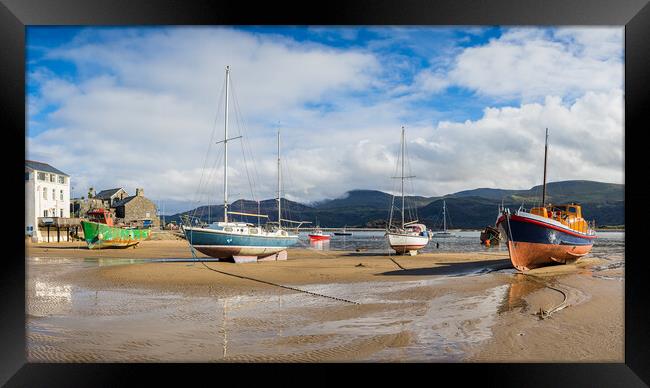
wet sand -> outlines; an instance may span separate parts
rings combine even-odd
[[[496,362],[563,361],[578,362],[623,361],[623,267],[608,268],[605,260],[586,257],[574,265],[548,267],[520,275],[512,268],[506,252],[446,253],[427,253],[412,257],[372,253],[291,249],[287,261],[238,264],[214,262],[138,262],[146,259],[185,260],[193,258],[184,240],[143,241],[136,249],[90,251],[76,243],[27,245],[28,265],[28,359],[33,362],[162,361],[312,362],[337,361],[458,361]],[[543,319],[534,313],[560,305],[566,295],[566,307]]]

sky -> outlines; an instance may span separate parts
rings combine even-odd
[[[223,204],[223,150],[225,66],[230,66],[229,137],[243,136],[228,143],[229,202],[239,198],[266,199],[277,196],[277,133],[280,129],[283,197],[306,203],[341,197],[349,190],[370,189],[396,193],[401,127],[405,127],[408,175],[407,194],[437,196],[475,188],[527,189],[542,183],[545,127],[549,129],[548,181],[579,180],[624,183],[623,27],[395,27],[277,26],[62,27],[28,26],[26,44],[26,158],[48,163],[70,175],[74,197],[86,195],[89,187],[99,190],[123,186],[132,195],[139,186],[167,215],[203,204]]]

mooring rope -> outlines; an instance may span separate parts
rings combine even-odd
[[[359,305],[360,303],[341,298],[336,297],[322,294],[305,290],[300,289],[293,287],[253,278],[241,275],[230,273],[212,268],[207,265],[202,261],[200,261],[203,266],[212,271],[226,275],[249,280],[273,286],[290,290],[304,293],[312,295],[331,299],[348,303],[353,304]]]
[[[402,270],[407,270],[403,267],[397,262],[389,255],[389,259],[395,264]]]
[[[538,277],[534,275],[528,274],[522,272],[522,274],[527,276],[533,279],[548,288],[561,293],[563,297],[563,301],[559,304],[548,310],[545,310],[540,307],[539,313],[535,313],[542,319],[548,318],[552,314],[568,306],[566,302],[568,298],[567,294],[562,290],[553,286],[549,285]],[[515,243],[512,238],[512,231],[510,225],[509,219],[510,214],[506,214],[506,218],[508,225],[508,230],[510,237],[510,241],[512,244],[513,254],[515,250]]]
[[[541,319],[546,319],[552,314],[569,306],[567,303],[568,297],[565,291],[550,285],[538,277],[530,274],[522,273],[522,275],[528,276],[528,277],[541,284],[548,288],[558,292],[563,295],[563,301],[555,306],[548,310],[545,310],[540,307],[540,311],[536,313]]]

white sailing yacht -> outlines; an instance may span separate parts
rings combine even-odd
[[[418,223],[418,219],[406,223],[405,212],[404,178],[405,179],[414,177],[404,175],[405,160],[405,130],[402,126],[401,141],[401,177],[400,175],[401,183],[401,224],[397,225],[392,225],[392,220],[394,197],[391,206],[390,217],[387,231],[385,235],[392,249],[398,254],[408,254],[412,256],[417,255],[418,251],[426,246],[431,239],[431,235],[424,224]]]
[[[240,137],[228,138],[228,89],[230,77],[230,67],[226,65],[226,85],[224,139],[220,142],[224,143],[224,209],[223,222],[214,222],[208,225],[196,226],[182,226],[185,236],[191,247],[209,256],[221,259],[232,260],[239,263],[261,260],[282,260],[287,258],[286,248],[298,243],[298,235],[291,234],[282,228],[282,221],[288,221],[281,218],[280,134],[278,130],[278,218],[277,227],[267,228],[249,223],[229,221],[229,214],[269,218],[265,215],[228,211],[228,142]]]
[[[447,230],[447,225],[446,218],[447,220],[446,209],[446,203],[444,199],[443,202],[443,208],[442,213],[443,225],[443,229],[434,233],[433,232],[433,237],[455,237],[455,235],[451,233],[451,232]]]

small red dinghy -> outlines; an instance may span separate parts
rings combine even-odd
[[[316,240],[314,241],[323,240],[329,240],[331,237],[332,236],[328,234],[324,234],[322,230],[318,229],[316,229],[316,230],[308,235],[311,241],[312,240]]]

